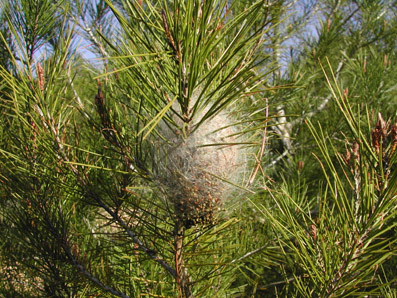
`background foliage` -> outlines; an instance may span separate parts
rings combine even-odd
[[[5,0],[1,2],[0,29],[0,235],[0,296],[7,297],[396,297],[396,204],[397,196],[396,153],[397,142],[396,57],[397,3],[393,1],[308,0],[302,1],[153,1]]]

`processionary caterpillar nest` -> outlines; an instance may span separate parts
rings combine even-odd
[[[163,129],[164,134],[169,142],[164,149],[164,159],[159,163],[163,166],[159,173],[161,183],[165,188],[168,198],[173,204],[176,217],[189,227],[198,223],[213,223],[216,213],[223,204],[227,194],[231,189],[231,182],[236,183],[242,170],[242,162],[237,144],[236,129],[230,116],[227,112],[222,112],[209,119],[192,132],[176,134],[169,129]],[[204,113],[200,113],[197,118],[199,121]],[[191,125],[192,128],[195,124],[195,119]]]

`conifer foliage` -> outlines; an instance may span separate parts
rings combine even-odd
[[[214,1],[192,0],[154,1],[2,0],[0,15],[0,237],[0,297],[320,297],[396,297],[396,289],[397,113],[395,79],[397,5],[392,1],[350,1],[346,0],[300,1]]]

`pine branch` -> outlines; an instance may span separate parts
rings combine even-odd
[[[191,288],[189,280],[189,276],[185,265],[183,253],[184,226],[183,223],[178,220],[175,224],[175,232],[174,241],[175,257],[176,275],[175,277],[179,293],[179,298],[192,298],[192,293]]]
[[[144,252],[152,259],[162,266],[166,271],[174,277],[176,277],[176,271],[156,254],[153,250],[147,248],[142,241],[137,238],[134,232],[130,230],[128,226],[120,217],[117,213],[112,211],[109,207],[101,198],[97,193],[93,191],[88,191],[87,195],[95,200],[98,204],[101,207],[117,222],[122,226],[127,233],[138,246]],[[70,166],[73,172],[78,180],[84,188],[89,187],[89,182],[85,180],[85,175],[81,175],[81,174],[73,165],[69,160],[64,152],[60,139],[55,129],[53,128],[55,136],[55,140],[58,145],[58,148],[62,156],[63,160],[67,162]]]
[[[81,265],[75,257],[70,249],[69,245],[65,243],[63,243],[62,248],[72,264],[74,266],[91,281],[96,285],[101,288],[114,295],[123,298],[129,298],[129,296],[109,286],[108,286],[102,282],[90,272],[82,265]]]
[[[231,261],[230,264],[232,264],[240,261],[255,254],[259,252],[269,246],[268,245],[267,243],[266,245],[264,245],[254,250],[249,252],[238,258]]]
[[[67,77],[68,81],[73,93],[75,98],[81,111],[83,112],[84,116],[88,119],[90,119],[89,115],[84,111],[84,106],[80,97],[75,87],[72,79],[70,75],[70,67],[69,70],[65,73],[67,73]]]
[[[263,167],[264,169],[269,168],[275,165],[276,164],[291,152],[287,151],[289,150],[285,150],[283,153],[276,158],[271,161],[265,166]]]
[[[333,95],[331,92],[327,97],[323,99],[323,100],[320,104],[315,110],[308,113],[304,114],[300,117],[291,122],[290,123],[291,127],[292,127],[299,123],[303,120],[311,117],[317,114],[326,108],[326,107],[328,103],[331,99]],[[340,61],[335,71],[335,79],[338,80],[340,73],[344,65],[344,61]]]
[[[98,194],[92,191],[88,191],[88,196],[94,199],[98,204],[101,207],[117,222],[121,225],[133,242],[137,244],[141,250],[147,254],[150,258],[156,262],[166,270],[169,274],[175,278],[177,276],[175,268],[173,268],[160,257],[156,253],[154,250],[148,249],[140,239],[138,239],[134,232],[130,230],[127,224],[122,220],[118,214],[112,211],[109,207],[101,198]]]
[[[310,118],[324,110],[327,106],[328,103],[333,96],[331,92],[321,103],[317,108],[317,109],[308,113],[303,114],[301,117],[297,118],[290,122],[287,122],[285,116],[284,118],[285,113],[284,109],[280,109],[278,113],[281,113],[281,117],[280,121],[276,119],[276,125],[272,128],[280,136],[285,148],[284,152],[276,158],[269,162],[264,168],[268,168],[273,166],[281,160],[286,156],[291,153],[292,147],[290,139],[290,132],[292,128],[296,125],[300,123],[305,119]],[[335,72],[336,78],[337,80],[344,65],[342,60],[338,65],[338,66]]]

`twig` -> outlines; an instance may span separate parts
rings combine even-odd
[[[97,202],[99,206],[103,208],[114,220],[120,224],[131,238],[132,238],[133,242],[137,244],[141,250],[147,254],[150,258],[154,260],[159,264],[170,274],[175,278],[176,276],[176,271],[156,254],[153,250],[147,248],[142,241],[137,238],[134,232],[129,229],[127,224],[119,217],[117,213],[113,212],[109,207],[101,198],[98,194],[90,190],[87,194]],[[79,181],[84,187],[89,187],[88,183],[77,169],[71,163],[70,165],[72,170],[76,177]],[[61,154],[64,161],[68,162],[69,160],[65,153],[64,153],[62,144],[60,139],[55,129],[53,129],[55,134],[55,141],[57,142],[59,150]]]
[[[262,250],[266,247],[268,246],[266,245],[264,245],[252,251],[245,254],[239,258],[237,259],[232,260],[230,263],[231,264],[241,261],[241,260],[246,258]]]
[[[267,131],[267,126],[265,126],[264,131],[261,147],[258,157],[257,165],[249,181],[248,185],[251,185],[253,182],[261,165],[261,162],[264,151],[266,147]],[[266,98],[266,113],[265,115],[267,119],[268,117],[268,98]]]
[[[179,294],[178,298],[191,298],[192,296],[191,288],[189,282],[189,276],[187,270],[184,263],[183,250],[183,246],[184,230],[183,223],[177,220],[175,227],[174,245],[175,251],[175,255],[176,277],[175,277],[178,290]]]
[[[82,17],[82,22],[83,20],[84,27],[81,28],[89,35],[91,40],[99,49],[102,55],[107,58],[110,57],[110,56],[105,49],[104,49],[102,45],[98,40],[93,33],[92,29],[89,27],[84,17]]]
[[[69,70],[67,72],[67,76],[68,82],[72,90],[77,102],[80,109],[84,115],[87,119],[90,119],[89,115],[84,111],[84,106],[81,99],[74,86],[74,84],[72,78],[70,76],[70,67]]]
[[[330,93],[323,101],[318,107],[317,109],[313,111],[303,115],[300,117],[291,122],[290,123],[291,127],[295,125],[299,122],[306,118],[311,117],[323,110],[325,108],[329,101],[332,97],[332,93]],[[338,66],[335,72],[335,79],[336,81],[339,77],[340,72],[344,64],[344,63],[342,60],[338,65]]]
[[[282,154],[268,164],[263,168],[268,168],[273,166],[274,165],[278,162],[290,152],[287,150],[285,150]]]
[[[286,151],[290,151],[292,146],[291,143],[290,137],[290,133],[292,126],[292,124],[287,122],[284,109],[280,106],[279,108],[278,106],[278,119],[276,119],[277,126],[276,124],[273,128],[273,129],[276,133],[280,135],[281,139]]]
[[[332,92],[330,95],[326,97],[318,107],[317,109],[313,111],[306,114],[303,114],[301,117],[297,118],[289,123],[288,126],[289,130],[291,128],[306,118],[307,118],[311,117],[325,109],[325,108],[332,97]],[[274,160],[262,168],[268,168],[274,165],[289,153],[291,146],[286,146],[286,150],[279,156]],[[273,129],[277,130],[280,132],[280,136],[284,139],[289,137],[289,133],[285,127],[280,127],[275,126]],[[338,64],[338,66],[335,72],[336,76],[335,75],[336,81],[338,78],[341,70],[344,64],[343,60]],[[282,129],[284,132],[284,134],[281,134],[281,131]],[[283,109],[280,111],[283,112]],[[281,130],[280,129],[276,128],[281,128]],[[283,143],[285,143],[284,140]]]
[[[110,293],[116,296],[123,298],[129,298],[129,296],[113,288],[108,286],[103,283],[83,266],[83,265],[80,264],[71,251],[69,246],[65,243],[62,245],[63,249],[73,265],[83,274],[90,280],[98,286]]]
[[[287,283],[294,281],[299,278],[306,277],[310,277],[307,275],[300,275],[302,276],[294,277],[290,278],[284,281],[280,281],[271,283],[260,287],[258,289],[262,291],[265,290],[270,287]]]
[[[146,253],[149,257],[155,261],[160,265],[170,274],[175,278],[176,276],[176,270],[163,260],[152,250],[147,248],[142,241],[137,238],[135,233],[129,229],[127,224],[119,217],[119,215],[112,211],[103,201],[97,194],[92,191],[88,193],[98,204],[101,207],[107,212],[108,212],[110,216],[122,226],[127,233],[129,237],[131,237],[133,242],[139,246],[139,249]]]

